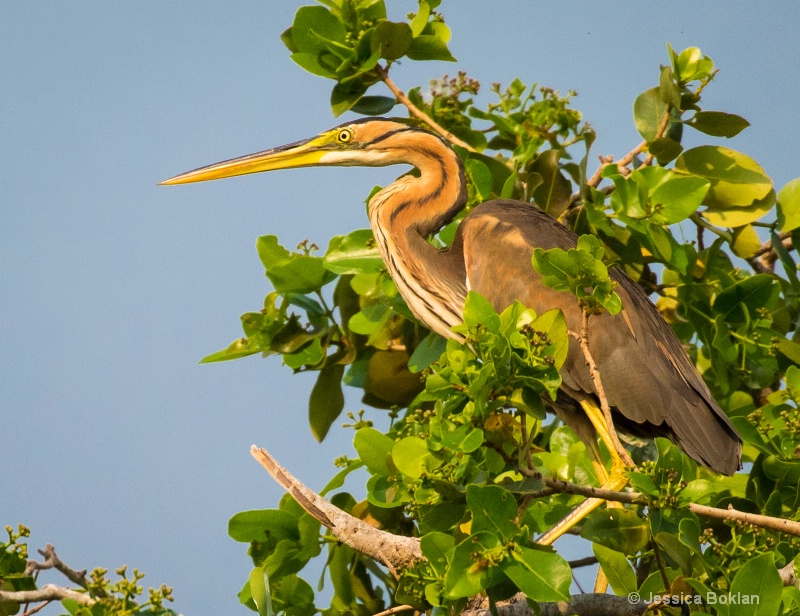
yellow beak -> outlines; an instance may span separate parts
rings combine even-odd
[[[317,165],[326,153],[326,149],[319,147],[325,142],[325,138],[316,137],[309,139],[289,144],[268,150],[231,159],[203,167],[181,174],[160,182],[160,185],[175,185],[219,179],[235,176],[273,170]]]

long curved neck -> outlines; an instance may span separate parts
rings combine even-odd
[[[413,145],[397,147],[400,154],[391,162],[411,164],[419,170],[420,176],[405,175],[373,196],[368,205],[371,226],[384,261],[401,294],[413,313],[430,328],[445,337],[455,337],[449,328],[461,322],[466,288],[466,277],[462,255],[448,250],[438,250],[428,242],[429,238],[454,218],[466,203],[466,188],[463,165],[454,151],[433,135],[427,135],[425,147],[421,147],[417,132]]]

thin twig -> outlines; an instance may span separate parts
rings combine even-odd
[[[589,313],[585,306],[582,309],[582,322],[581,331],[579,335],[570,332],[579,342],[595,388],[595,392],[599,400],[601,409],[603,413],[607,426],[609,435],[618,455],[627,466],[631,467],[635,466],[627,451],[623,447],[619,439],[613,424],[610,407],[601,380],[601,375],[591,354],[589,347],[588,327],[589,323]]]
[[[649,143],[645,140],[640,143],[616,162],[618,170],[621,174],[625,175],[629,172],[628,167],[633,161],[636,156],[644,151]],[[606,166],[615,162],[613,156],[609,155],[600,157],[600,165],[588,181],[587,185],[596,188],[602,179],[602,173]],[[669,123],[672,109],[670,105],[668,105],[653,140],[662,137]],[[641,165],[648,166],[652,164],[653,156],[649,153]]]
[[[579,568],[596,564],[599,562],[597,558],[593,556],[590,556],[582,558],[569,561],[567,562],[571,569]]]
[[[772,242],[771,239],[762,243],[760,248],[750,257],[746,259],[753,269],[758,273],[774,273],[775,264],[778,259],[778,255]],[[790,251],[794,249],[791,233],[785,232],[779,234],[780,241],[785,250]]]
[[[424,122],[437,133],[451,143],[472,152],[477,152],[474,148],[441,126],[436,122],[427,114],[413,103],[407,96],[390,78],[386,69],[380,65],[376,65],[376,71],[380,78],[386,85],[398,101],[408,109],[411,115]]]
[[[25,611],[21,616],[32,616],[37,613],[43,609],[51,603],[51,601],[45,601],[34,607],[30,609]],[[26,604],[27,609],[28,604]]]

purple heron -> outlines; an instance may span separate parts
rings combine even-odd
[[[312,138],[200,168],[163,181],[169,185],[203,181],[271,170],[310,166],[383,166],[407,163],[419,170],[419,177],[406,174],[373,196],[368,205],[370,223],[386,267],[411,311],[422,323],[443,337],[456,337],[450,327],[460,324],[467,290],[474,290],[488,299],[499,312],[518,300],[540,313],[557,307],[563,311],[569,331],[581,331],[582,312],[574,296],[547,288],[530,263],[534,248],[574,248],[578,237],[531,203],[497,199],[474,207],[461,222],[450,248],[438,249],[427,241],[464,208],[467,195],[463,162],[441,137],[399,121],[370,118],[343,124]],[[675,333],[663,319],[643,290],[620,269],[609,269],[624,308],[618,315],[593,315],[589,347],[600,374],[615,425],[623,431],[637,436],[670,438],[691,457],[714,472],[731,475],[740,467],[741,439],[695,369]],[[561,371],[563,383],[553,410],[586,443],[605,488],[620,489],[626,484],[625,467],[610,438],[613,430],[600,410],[595,387],[577,340],[570,339],[569,355]],[[563,523],[539,539],[548,544],[602,501],[589,498]],[[598,435],[605,443],[613,459],[610,476],[599,462]]]

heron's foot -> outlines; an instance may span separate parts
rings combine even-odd
[[[574,509],[563,519],[552,528],[537,539],[537,543],[544,545],[552,545],[556,540],[575,526],[590,513],[604,503],[605,499],[593,497],[586,500]],[[618,491],[628,485],[627,466],[620,460],[614,462],[606,480],[600,489]],[[612,506],[621,506],[615,502],[608,502]]]

